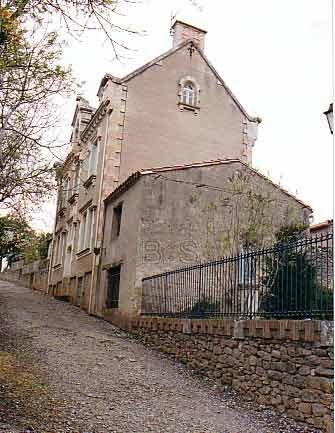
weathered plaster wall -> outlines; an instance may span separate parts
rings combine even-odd
[[[226,215],[227,209],[219,206],[223,192],[215,189],[217,187],[223,190],[227,189],[227,180],[234,172],[246,168],[240,162],[172,171],[143,176],[115,201],[108,203],[104,233],[104,242],[102,254],[102,269],[97,308],[98,313],[103,309],[106,298],[106,273],[104,269],[122,263],[120,287],[120,312],[131,314],[140,313],[142,282],[142,278],[172,269],[205,261],[211,258],[228,255],[229,252],[217,246],[216,242],[222,237],[222,233],[231,231],[231,227]],[[294,210],[295,217],[306,218],[305,207],[259,176],[254,174],[253,180],[257,186],[264,187],[264,191],[271,193],[271,197],[275,199],[273,203],[273,219],[271,223],[274,230],[284,223],[290,221],[289,208]],[[122,202],[123,206],[120,237],[111,240],[111,232],[113,208]],[[219,225],[210,233],[207,226],[211,220],[212,204],[216,204],[215,215]],[[214,189],[194,187],[201,184],[212,185]]]
[[[142,192],[141,184],[137,183],[132,188],[127,191],[118,199],[108,204],[105,216],[104,239],[101,258],[101,273],[100,284],[97,286],[99,291],[96,297],[97,305],[96,309],[99,314],[103,312],[107,314],[111,312],[105,311],[105,305],[107,293],[107,270],[111,267],[121,264],[119,311],[131,314],[137,311],[139,307],[140,291],[135,287],[137,248],[139,224],[140,215],[138,210],[141,208]],[[112,238],[113,209],[122,202],[122,213],[120,233],[117,238]]]
[[[267,321],[255,320],[251,321],[211,320],[186,320],[155,318],[137,318],[128,323],[128,329],[138,337],[153,347],[170,355],[187,366],[223,385],[229,385],[247,400],[253,400],[263,405],[270,406],[294,419],[306,422],[329,433],[333,433],[333,322],[307,321]]]
[[[143,177],[139,182],[143,184],[143,199],[141,200],[139,242],[136,265],[136,285],[140,284],[142,278],[162,272],[232,254],[231,248],[227,249],[221,242],[223,236],[232,233],[232,224],[239,223],[236,219],[228,217],[229,208],[221,205],[226,197],[230,197],[228,179],[239,170],[250,172],[240,162],[164,172]],[[288,223],[294,218],[308,219],[309,209],[304,210],[304,206],[258,175],[254,174],[251,178],[250,186],[255,190],[261,188],[263,195],[270,193],[269,198],[274,200],[270,206],[271,212],[264,212],[265,215],[271,214],[270,226],[274,233],[283,224]],[[240,214],[240,224],[245,224]],[[240,252],[240,247],[234,254]]]

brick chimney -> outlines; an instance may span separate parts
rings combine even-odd
[[[204,50],[205,39],[206,31],[178,20],[176,20],[171,28],[171,34],[173,37],[173,47],[175,47],[179,44],[187,40],[192,39],[198,46],[202,50]]]

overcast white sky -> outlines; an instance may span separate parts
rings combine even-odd
[[[177,14],[177,18],[206,29],[206,55],[248,112],[263,119],[254,151],[253,165],[288,190],[313,207],[316,222],[332,217],[333,202],[332,183],[333,170],[332,139],[323,113],[331,101],[331,0],[252,0],[207,0],[199,1],[203,6],[202,10],[191,6],[189,0],[144,0],[138,7],[130,6],[125,22],[140,30],[145,30],[148,35],[134,38],[128,41],[134,51],[127,55],[132,58],[122,63],[114,60],[111,46],[96,32],[87,33],[80,43],[72,39],[65,50],[64,61],[71,64],[78,80],[85,82],[81,94],[97,106],[96,95],[101,77],[107,72],[117,76],[122,76],[172,47],[172,42],[169,33],[171,14]],[[47,205],[43,211],[36,216],[33,224],[36,229],[53,231],[54,205]],[[64,106],[66,124],[64,130],[67,137],[71,134],[69,127],[75,105],[74,99]]]

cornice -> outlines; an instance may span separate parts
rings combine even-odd
[[[97,127],[105,115],[107,111],[107,108],[110,103],[110,99],[106,99],[108,100],[103,101],[97,109],[87,125],[84,130],[80,135],[81,139],[85,144],[94,133]]]

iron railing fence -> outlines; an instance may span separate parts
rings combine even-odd
[[[250,319],[254,318],[333,319],[333,233],[303,238],[297,241],[283,244],[278,244],[273,247],[224,258],[192,266],[185,267],[149,277],[143,279],[142,310],[143,315],[189,318],[231,318]]]

